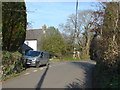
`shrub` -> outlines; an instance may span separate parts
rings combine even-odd
[[[17,74],[23,71],[25,69],[24,65],[25,67],[25,60],[24,60],[22,55],[18,52],[13,52],[3,51],[2,64],[3,77],[2,75],[3,78],[8,76],[12,74]]]

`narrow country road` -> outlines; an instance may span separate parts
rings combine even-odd
[[[51,63],[49,66],[49,67],[44,66],[39,68],[36,68],[32,67],[27,69],[25,73],[17,77],[8,80],[3,82],[2,85],[3,88],[92,88],[92,70],[95,65],[95,62],[93,61],[83,61],[77,62],[77,61],[75,62],[67,62]]]

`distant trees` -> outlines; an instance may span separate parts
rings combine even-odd
[[[60,26],[64,31],[63,33],[65,37],[65,34],[68,39],[69,37],[68,41],[69,39],[69,43],[70,41],[72,45],[71,46],[72,51],[73,49],[74,48],[78,48],[76,49],[81,51],[83,55],[89,55],[89,47],[92,34],[90,31],[92,27],[93,29],[93,25],[89,23],[93,22],[93,18],[95,17],[92,17],[93,11],[89,10],[87,10],[85,11],[79,12],[77,16],[77,22],[76,20],[76,16],[73,14],[68,17],[67,22],[66,24],[61,24]],[[75,29],[76,26],[76,31]]]
[[[81,22],[81,37],[78,37],[79,41],[79,45],[82,46],[82,51],[83,55],[87,55],[88,57],[89,53],[89,49],[91,40],[93,35],[90,31],[93,27],[94,26],[90,23],[92,23],[94,19],[93,15],[93,11],[89,10],[87,10],[79,13],[79,17],[78,18],[79,22]]]
[[[26,31],[26,26],[27,22],[26,17],[26,9],[25,2],[2,2],[2,38],[3,36],[2,43],[2,49],[5,50],[10,51],[14,51],[18,50],[19,47],[24,43]]]
[[[49,27],[46,31],[46,32],[42,41],[42,49],[45,51],[51,52],[49,53],[53,56],[60,57],[62,55],[65,48],[64,43],[64,41],[61,34],[60,34],[59,30],[53,27]]]

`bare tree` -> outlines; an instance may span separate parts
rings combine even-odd
[[[59,26],[63,29],[63,33],[67,33],[65,34],[68,35],[71,39],[73,43],[78,45],[78,49],[80,49],[81,47],[82,51],[86,51],[83,53],[87,55],[89,54],[89,49],[91,33],[90,30],[93,26],[93,25],[89,23],[93,22],[93,16],[92,18],[93,11],[89,10],[87,10],[85,11],[79,12],[77,16],[77,22],[77,23],[74,22],[76,22],[75,19],[76,21],[76,15],[74,14],[70,15],[67,20],[67,23],[66,24],[62,24]],[[76,32],[75,30],[75,26],[76,26]],[[78,25],[74,25],[76,24],[77,24]],[[74,36],[75,33],[75,38]]]

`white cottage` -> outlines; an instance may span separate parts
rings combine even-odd
[[[37,39],[35,40],[25,40],[25,42],[24,43],[30,47],[35,51],[37,51]]]
[[[26,33],[26,38],[24,43],[33,49],[34,51],[41,50],[41,44],[42,38],[45,33],[44,34],[45,30],[39,29],[30,29],[32,30],[27,30]]]

